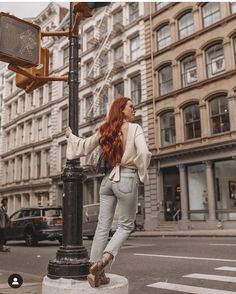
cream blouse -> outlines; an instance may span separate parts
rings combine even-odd
[[[150,163],[151,157],[151,152],[149,152],[141,126],[135,123],[128,123],[127,140],[125,146],[123,155],[120,164],[116,165],[112,170],[109,176],[110,179],[115,182],[120,180],[120,166],[124,167],[137,169],[140,181],[146,184],[149,181],[148,172],[147,170]],[[68,160],[76,159],[75,158],[88,155],[91,152],[99,145],[99,141],[100,135],[98,130],[94,135],[84,139],[71,134],[67,140],[68,143],[67,146],[66,156]]]

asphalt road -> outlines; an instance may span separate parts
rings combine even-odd
[[[203,237],[168,237],[164,238],[158,237],[153,238],[135,237],[131,237],[125,244],[109,272],[125,276],[129,279],[130,294],[169,294],[174,293],[219,294],[236,294],[236,238],[229,237],[224,238],[220,237],[213,237],[209,238]],[[33,275],[39,284],[40,281],[47,272],[48,260],[54,258],[58,247],[58,242],[40,242],[38,247],[26,248],[23,242],[8,242],[11,249],[11,253],[0,253],[0,279],[2,274],[20,272],[28,278],[27,274]],[[2,292],[0,284],[0,293],[4,294],[13,293],[29,293],[40,294],[40,290],[30,292],[19,292],[18,289]],[[84,240],[84,244],[90,252],[91,241]]]

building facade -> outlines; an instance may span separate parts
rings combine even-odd
[[[236,29],[236,3],[223,2],[191,3],[146,3],[145,9],[146,13],[145,28],[147,61],[146,65],[149,76],[147,76],[149,109],[148,118],[148,133],[150,148],[153,154],[150,172],[151,181],[149,192],[146,196],[146,228],[153,229],[166,222],[179,220],[178,227],[183,228],[234,228],[236,221],[236,148]]]

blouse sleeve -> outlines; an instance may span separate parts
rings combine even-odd
[[[72,134],[67,139],[67,145],[66,156],[68,160],[71,160],[80,157],[88,155],[91,152],[98,146],[100,136],[98,130],[95,134],[87,138],[81,138],[76,136]]]
[[[138,126],[135,137],[135,145],[137,152],[137,154],[134,160],[135,165],[138,167],[138,171],[139,177],[142,182],[146,184],[149,182],[148,173],[147,169],[148,169],[150,162],[152,153],[151,155],[151,153],[148,149],[143,131],[141,127],[139,126]]]

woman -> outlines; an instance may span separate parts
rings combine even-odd
[[[148,150],[142,128],[137,124],[133,123],[135,112],[133,104],[129,98],[122,97],[115,100],[111,106],[106,122],[102,124],[96,133],[92,136],[85,139],[79,138],[73,135],[70,128],[67,128],[66,135],[68,141],[67,150],[67,159],[71,159],[89,154],[93,149],[99,145],[104,158],[113,169],[105,175],[102,181],[100,189],[100,208],[97,227],[91,250],[90,259],[91,264],[90,273],[87,278],[92,287],[97,287],[103,284],[109,283],[109,279],[105,275],[104,268],[110,261],[114,260],[118,252],[122,245],[134,228],[134,224],[136,213],[138,186],[139,179],[144,183],[148,183],[148,176],[147,169],[150,162],[151,154]],[[115,233],[107,245],[107,242],[115,211],[117,204],[119,211],[118,227]]]

